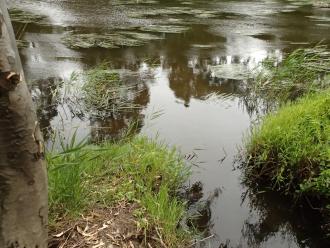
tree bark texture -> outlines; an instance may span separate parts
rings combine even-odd
[[[13,31],[6,5],[5,0],[0,0],[0,248],[47,248],[47,218],[48,212],[47,189],[47,178],[46,167],[44,159],[43,142],[36,116],[31,96],[25,81]]]

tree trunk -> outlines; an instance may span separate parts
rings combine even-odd
[[[44,159],[43,142],[32,101],[30,94],[25,81],[20,60],[12,27],[6,5],[5,0],[0,0],[0,248],[43,248],[47,247],[47,217],[48,213],[47,190],[47,178],[46,167]]]

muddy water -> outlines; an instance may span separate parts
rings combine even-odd
[[[46,138],[50,138],[52,131],[62,131],[67,138],[77,126],[80,139],[90,134],[94,141],[118,137],[127,127],[131,121],[139,120],[139,132],[177,146],[186,157],[194,172],[188,184],[200,182],[203,187],[202,194],[210,210],[200,222],[205,232],[205,237],[212,236],[199,245],[203,247],[218,247],[226,243],[231,247],[328,247],[318,228],[319,224],[317,217],[305,209],[292,210],[287,200],[273,194],[254,194],[241,184],[241,172],[236,166],[235,161],[244,138],[257,115],[263,112],[264,106],[255,106],[245,95],[245,85],[250,81],[216,77],[210,70],[211,66],[227,64],[243,64],[251,69],[270,54],[280,57],[286,52],[298,47],[316,43],[322,40],[326,44],[330,44],[330,10],[317,8],[292,1],[148,1],[68,0],[14,0],[10,5],[39,14],[47,15],[45,19],[36,24],[28,24],[21,35],[28,43],[28,47],[20,50],[27,78],[33,83],[32,90]],[[110,118],[101,119],[89,114],[75,112],[67,102],[63,103],[53,90],[61,88],[60,80],[69,78],[72,72],[85,70],[104,61],[110,62],[111,68],[119,70],[121,77],[127,84],[138,81],[140,86],[137,94],[133,94],[132,101],[142,106],[139,110],[127,113],[118,113]],[[168,25],[183,26],[190,29],[176,33],[160,32],[150,32],[161,38],[137,47],[120,47],[116,49],[91,48],[87,49],[71,49],[64,44],[63,38],[72,32],[80,34],[97,33],[115,33],[128,30],[138,32],[158,28],[154,25]],[[16,30],[22,28],[22,24],[15,23]]]

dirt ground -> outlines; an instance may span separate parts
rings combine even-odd
[[[145,247],[150,248],[166,247],[157,231],[150,233],[145,233],[144,229],[138,228],[137,219],[134,215],[134,211],[139,207],[135,204],[121,203],[112,208],[95,208],[86,215],[75,221],[63,219],[58,221],[55,226],[50,228],[49,237],[49,248],[73,248],[77,247],[82,248],[139,248]]]

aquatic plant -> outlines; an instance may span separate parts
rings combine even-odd
[[[38,23],[46,18],[46,16],[38,14],[37,14],[23,10],[16,8],[10,8],[9,11],[10,17],[12,22],[16,22],[25,24],[26,23]]]
[[[82,75],[83,84],[82,89],[82,99],[84,103],[86,110],[94,115],[98,115],[99,117],[103,117],[108,116],[121,111],[122,112],[132,111],[133,110],[140,107],[140,106],[134,103],[134,98],[140,91],[138,86],[139,82],[136,82],[132,84],[124,84],[120,78],[118,72],[109,70],[105,65],[101,65],[85,72]]]
[[[148,25],[150,26],[145,26],[140,28],[140,30],[149,32],[164,33],[182,33],[187,31],[191,28],[183,26],[167,25]]]
[[[161,8],[149,9],[145,11],[135,11],[129,14],[130,17],[137,18],[150,18],[162,16],[171,17],[184,16],[182,15],[194,17],[199,19],[214,18],[219,17],[224,12],[221,10],[208,10],[200,8],[184,6],[173,6],[171,7],[165,7]]]
[[[144,83],[138,79],[132,82],[124,82],[120,74],[120,70],[112,70],[107,63],[103,63],[95,67],[79,73],[73,73],[69,79],[64,81],[63,84],[59,85],[62,89],[54,89],[61,92],[61,105],[67,105],[72,113],[77,116],[87,116],[96,118],[99,120],[125,113],[133,112],[141,107],[136,101],[136,99],[142,91],[146,90]]]
[[[20,49],[28,47],[29,43],[28,41],[22,40],[16,40],[17,45],[18,49]]]
[[[293,100],[307,93],[316,92],[326,88],[330,86],[330,80],[327,78],[330,73],[330,52],[325,45],[319,45],[312,48],[298,49],[292,52],[281,61],[279,61],[274,57],[270,57],[263,61],[260,72],[256,79],[248,85],[249,92],[270,101],[277,102],[284,102]]]
[[[106,34],[108,33],[102,34],[94,33],[82,34],[70,32],[66,35],[63,39],[64,44],[71,48],[76,49],[101,48],[110,49],[124,47],[130,47],[141,46],[152,40],[158,40],[162,39],[162,37],[147,33],[140,32],[128,31],[123,30],[112,34]]]

